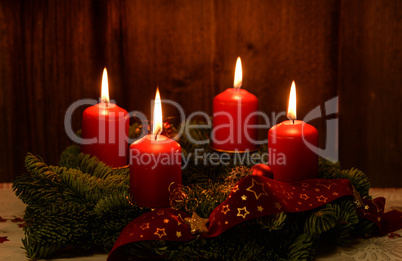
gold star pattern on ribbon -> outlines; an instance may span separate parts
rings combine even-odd
[[[335,184],[331,182],[329,182],[328,185],[322,184],[323,183],[319,183],[316,185],[322,186],[328,189],[329,190],[333,184],[334,186]]]
[[[149,223],[144,223],[139,227],[143,230],[151,228],[149,227]]]
[[[237,216],[240,216],[245,219],[246,217],[246,215],[250,214],[249,210],[248,212],[245,205],[243,208],[237,208],[238,211]],[[244,212],[244,213],[241,212],[245,211]]]
[[[326,202],[328,198],[324,197],[326,196],[321,195],[317,197],[318,201],[318,202],[322,202],[326,203]]]
[[[235,185],[232,190],[233,193],[235,193],[239,190],[239,186],[237,185]]]
[[[225,214],[226,216],[227,212],[229,212],[230,211],[229,206],[229,204],[225,205],[223,205],[222,208],[221,212]]]
[[[340,179],[331,181],[319,180],[306,180],[292,184],[277,181],[258,176],[249,175],[243,178],[237,185],[233,187],[229,196],[223,203],[212,211],[208,219],[202,218],[195,213],[191,216],[183,211],[168,208],[158,209],[146,213],[139,217],[128,225],[128,230],[125,229],[120,240],[127,242],[134,242],[140,240],[161,240],[184,241],[191,240],[203,233],[202,237],[208,238],[218,236],[228,229],[248,220],[262,216],[266,216],[282,212],[292,212],[305,211],[322,206],[342,196],[348,195],[352,195],[352,188],[347,180]],[[370,203],[370,212],[376,212],[384,209],[379,202],[377,207],[375,204]],[[377,218],[378,214],[373,216],[369,216],[374,222],[378,222]],[[367,214],[363,207],[361,215]],[[120,244],[119,240],[116,245]],[[362,207],[369,203],[365,203]]]
[[[177,221],[178,226],[182,224],[183,223],[179,220],[183,220],[180,214],[178,215],[172,215],[172,218],[176,221]]]
[[[289,192],[285,191],[283,192],[284,194],[287,198],[288,199],[293,199],[293,198]]]
[[[300,198],[306,200],[310,197],[307,196],[307,194],[300,194]]]
[[[207,219],[199,217],[197,213],[193,212],[192,217],[186,218],[184,220],[185,223],[190,226],[190,231],[192,235],[199,233],[204,233],[208,232],[208,229],[206,225],[209,221],[209,219]]]
[[[252,180],[252,186],[249,187],[245,190],[254,193],[255,196],[257,200],[258,200],[261,195],[263,195],[268,196],[268,195],[264,188],[264,184],[263,183],[259,183],[253,179]]]
[[[153,234],[159,236],[159,238],[163,238],[162,237],[167,235],[165,231],[165,228],[157,228],[155,233]]]

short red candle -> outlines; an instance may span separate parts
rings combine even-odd
[[[289,120],[274,126],[268,132],[268,146],[272,156],[274,154],[276,159],[282,159],[279,161],[270,161],[270,166],[273,172],[274,179],[283,182],[291,182],[308,179],[317,178],[318,170],[318,156],[306,146],[304,140],[317,147],[318,143],[318,131],[312,126],[302,121],[296,120],[294,122]]]
[[[127,139],[129,130],[128,112],[115,104],[109,103],[108,105],[105,103],[100,103],[86,109],[83,113],[82,122],[82,138],[87,139],[96,138],[96,142],[92,144],[81,144],[81,152],[95,156],[108,165],[112,167],[119,167],[127,165],[128,158],[127,155],[128,143]]]
[[[316,178],[318,174],[318,155],[308,148],[306,144],[309,143],[317,148],[318,142],[318,131],[312,126],[302,121],[296,120],[296,89],[294,81],[293,81],[290,94],[287,117],[291,120],[285,121],[271,128],[268,132],[268,142],[269,154],[274,157],[269,159],[270,166],[273,172],[274,179],[284,182],[291,182],[308,179]]]
[[[108,165],[112,167],[119,167],[127,165],[128,134],[129,130],[129,121],[128,112],[115,104],[109,102],[108,86],[107,77],[106,67],[103,73],[101,103],[95,105],[88,108],[83,112],[82,121],[82,131],[81,135],[83,139],[96,139],[89,144],[81,144],[81,152],[95,156]]]
[[[154,135],[150,134],[145,136],[131,145],[129,150],[130,156],[130,192],[133,199],[136,204],[142,207],[149,207],[154,208],[165,207],[169,207],[169,203],[170,193],[182,182],[181,169],[181,147],[177,142],[162,135],[158,135],[156,140],[154,140]]]
[[[169,207],[169,201],[170,195],[177,186],[181,184],[181,147],[177,142],[159,134],[163,131],[162,116],[162,110],[161,101],[158,88],[157,88],[154,106],[153,119],[153,133],[145,136],[132,144],[129,149],[130,156],[130,192],[133,199],[136,204],[142,207],[158,208],[163,207]]]
[[[258,121],[258,118],[256,113],[258,109],[258,100],[256,96],[243,89],[240,88],[242,83],[241,72],[241,65],[239,57],[236,67],[236,69],[234,88],[230,88],[219,94],[213,99],[213,120],[212,147],[217,151],[238,152],[251,151],[257,149],[258,145],[256,143],[258,136],[258,130],[251,125],[257,125]],[[240,67],[240,78],[236,79],[239,69]]]

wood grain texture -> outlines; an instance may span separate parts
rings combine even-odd
[[[345,167],[357,167],[365,171],[375,186],[402,186],[402,123],[400,117],[402,110],[401,104],[402,90],[402,1],[344,1],[342,5],[341,43],[339,85],[340,107],[340,159]]]
[[[150,116],[150,100],[154,98],[156,86],[160,87],[162,98],[173,100],[182,106],[187,116],[192,112],[200,110],[211,114],[213,96],[232,86],[236,57],[241,56],[243,64],[243,87],[256,95],[260,101],[259,109],[269,115],[285,111],[291,82],[296,80],[298,100],[298,118],[302,119],[311,110],[338,94],[340,98],[340,154],[342,163],[348,167],[353,165],[367,171],[375,186],[402,186],[402,179],[400,175],[401,125],[397,120],[395,110],[401,112],[401,108],[390,103],[401,99],[401,33],[401,7],[398,1],[375,2],[351,1],[323,1],[203,0],[144,1],[136,0],[40,0],[36,1],[0,1],[0,111],[4,125],[0,130],[0,181],[11,181],[15,176],[24,172],[23,159],[28,151],[41,155],[48,163],[57,164],[61,152],[70,142],[64,131],[64,114],[69,105],[78,99],[99,97],[102,67],[108,67],[111,98],[128,111],[138,110]],[[80,128],[83,107],[74,113],[73,126],[76,130]],[[325,118],[311,122],[323,135],[326,131]],[[177,110],[171,106],[164,106],[164,115],[177,115]],[[320,134],[320,145],[324,146],[325,136]],[[386,119],[380,124],[376,123],[377,118]],[[266,135],[269,125],[260,135]],[[387,178],[382,178],[386,168]]]

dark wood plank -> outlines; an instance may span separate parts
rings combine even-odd
[[[0,2],[0,78],[0,113],[1,117],[0,132],[0,182],[9,181],[19,173],[12,168],[17,165],[23,165],[23,159],[18,159],[19,154],[18,152],[27,148],[22,140],[18,140],[18,135],[15,128],[15,118],[23,120],[23,116],[17,113],[21,111],[15,111],[13,104],[14,98],[19,94],[14,86],[22,85],[22,77],[13,81],[11,76],[14,68],[20,66],[24,61],[19,57],[15,57],[11,51],[13,47],[22,48],[22,42],[18,38],[19,31],[18,30],[21,26],[20,14],[19,12],[22,7],[20,2],[14,2],[7,4]]]
[[[4,1],[2,5],[3,14],[8,16],[2,25],[5,25],[8,31],[2,42],[7,44],[6,52],[12,57],[8,61],[6,74],[2,82],[9,95],[3,107],[10,111],[4,113],[8,124],[8,135],[2,136],[2,143],[9,143],[4,153],[7,164],[2,164],[0,181],[10,181],[14,177],[24,172],[24,157],[28,151],[42,156],[46,162],[57,165],[61,151],[72,142],[67,137],[64,130],[64,114],[70,104],[80,98],[97,97],[100,89],[101,72],[103,65],[97,63],[100,57],[94,35],[97,17],[93,10],[92,2],[86,1],[27,1],[16,4],[12,1]],[[81,113],[77,112],[74,116],[74,122],[75,129],[80,129]]]
[[[363,170],[367,173],[373,185],[402,187],[402,159],[402,124],[399,118],[401,113],[402,83],[401,73],[402,69],[402,3],[398,1],[342,1],[342,10],[339,95],[341,99],[340,136],[341,161],[346,168],[354,166]]]

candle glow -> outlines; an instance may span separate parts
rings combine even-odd
[[[167,137],[161,133],[163,128],[162,117],[162,111],[161,100],[158,87],[157,89],[153,109],[153,121],[152,134],[146,135],[132,143],[129,148],[130,180],[130,193],[137,206],[154,208],[170,207],[170,202],[171,192],[181,185],[182,181],[182,166],[181,149],[180,144],[174,140]]]
[[[155,136],[155,140],[157,139],[158,133],[159,135],[162,131],[162,109],[160,95],[158,87],[157,89],[154,103],[153,118],[153,133]]]
[[[242,68],[241,61],[240,57],[238,57],[236,63],[235,71],[234,82],[234,88],[239,89],[237,88],[241,88],[242,84]]]
[[[288,108],[287,117],[288,119],[293,121],[296,120],[296,91],[295,82],[293,81],[291,86],[291,90],[290,92]]]
[[[108,79],[106,67],[105,69],[104,67],[102,79],[101,97],[101,103],[105,103],[108,104],[109,102],[109,96],[108,83]]]
[[[306,145],[309,144],[317,148],[318,144],[318,133],[317,129],[305,122],[300,120],[296,120],[296,90],[295,83],[293,80],[292,84],[289,99],[287,116],[289,120],[280,123],[272,127],[268,132],[268,149],[276,152],[278,156],[282,154],[284,159],[283,164],[274,164],[270,165],[273,173],[274,179],[283,182],[293,182],[301,180],[317,178],[318,172],[318,155]]]
[[[82,118],[82,128],[81,137],[84,139],[91,139],[94,141],[90,143],[81,144],[81,152],[85,154],[89,154],[96,157],[107,165],[114,167],[121,167],[127,165],[127,151],[128,141],[127,139],[129,131],[129,121],[128,112],[114,103],[110,103],[109,96],[107,70],[104,68],[102,77],[101,94],[99,103],[84,110]]]

